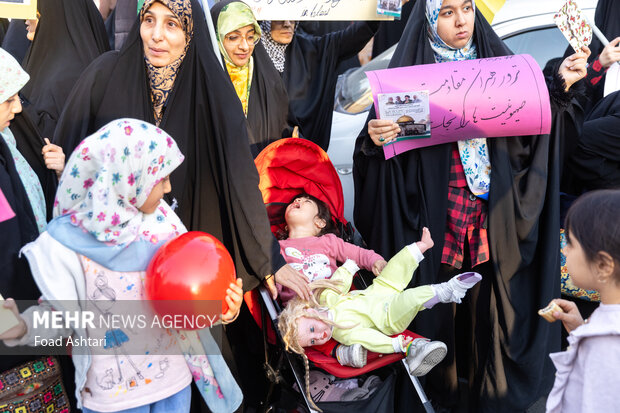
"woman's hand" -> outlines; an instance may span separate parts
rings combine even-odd
[[[599,57],[599,61],[602,67],[606,68],[610,67],[613,63],[620,61],[620,37],[616,37],[604,48]]]
[[[275,273],[275,276],[268,278],[265,283],[274,300],[277,298],[278,292],[275,284],[276,282],[292,290],[301,298],[305,300],[310,300],[310,290],[308,284],[308,278],[294,269],[288,264],[286,264]]]
[[[565,59],[560,66],[558,73],[564,80],[565,84],[565,91],[567,92],[573,84],[585,77],[587,73],[587,60],[591,53],[590,49],[586,46],[582,46],[582,51],[573,54]]]
[[[575,303],[574,302],[562,299],[555,299],[551,301],[556,303],[565,312],[553,312],[552,316],[558,320],[561,320],[565,328],[569,333],[576,328],[585,323]]]
[[[59,180],[61,176],[64,169],[65,163],[65,155],[61,147],[57,145],[51,143],[48,138],[45,138],[46,145],[42,149],[42,153],[44,158],[45,164],[47,168],[55,171]]]
[[[381,259],[374,262],[372,267],[372,271],[375,276],[379,276],[387,264],[387,261]]]
[[[224,324],[227,324],[235,320],[239,313],[240,309],[243,299],[243,286],[241,278],[237,278],[236,283],[230,283],[227,290],[227,294],[225,300],[228,306],[228,311],[224,314],[223,314],[221,319]]]
[[[368,124],[368,133],[371,138],[376,146],[382,146],[394,140],[400,131],[400,127],[397,123],[390,120],[380,119],[371,119]]]
[[[0,335],[0,340],[21,339],[25,335],[27,331],[27,327],[24,320],[20,315],[19,311],[15,302],[12,298],[8,298],[3,302],[3,307],[10,310],[16,317],[19,322],[19,324],[11,328]]]

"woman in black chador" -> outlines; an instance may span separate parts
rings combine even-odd
[[[261,41],[265,48],[275,67],[281,74],[287,90],[290,104],[290,112],[299,123],[300,130],[302,135],[327,150],[329,145],[334,103],[334,96],[338,74],[337,67],[339,63],[357,54],[375,34],[379,27],[379,22],[356,22],[343,30],[320,36],[315,36],[295,31],[297,24],[293,21],[262,21],[261,25],[262,33]]]
[[[175,138],[187,160],[171,175],[172,189],[169,199],[178,202],[177,213],[188,229],[208,232],[222,241],[233,257],[238,275],[243,279],[245,289],[252,289],[269,274],[274,274],[277,281],[291,286],[306,296],[307,288],[301,275],[285,264],[276,241],[270,231],[267,216],[258,187],[258,177],[248,146],[247,128],[240,103],[230,82],[213,52],[206,22],[200,4],[193,0],[157,0],[175,14],[181,32],[172,38],[158,36],[158,29],[148,36],[144,29],[145,11],[156,1],[150,0],[145,3],[122,49],[103,54],[85,71],[72,91],[55,133],[55,142],[61,145],[66,153],[71,153],[81,140],[112,120],[124,117],[136,118],[158,125]]]
[[[586,52],[566,59],[548,82],[552,98],[554,129],[547,135],[465,140],[413,150],[385,160],[381,146],[395,137],[399,126],[391,121],[377,120],[373,109],[369,116],[369,122],[357,139],[354,155],[355,224],[370,247],[385,257],[393,256],[401,247],[419,239],[423,227],[428,227],[437,240],[415,279],[415,285],[444,282],[456,273],[473,269],[483,275],[481,283],[462,305],[418,316],[413,325],[414,331],[432,339],[444,341],[448,346],[447,358],[428,374],[426,384],[430,397],[446,407],[466,406],[476,412],[522,412],[550,390],[554,376],[548,354],[560,348],[560,328],[539,318],[535,312],[559,294],[559,181],[558,148],[563,125],[561,117],[569,107],[570,97],[564,90],[585,74]],[[395,67],[507,55],[511,54],[470,0],[418,0],[390,64]],[[473,166],[460,156],[465,148],[475,149],[476,157]],[[459,400],[459,382],[469,396],[469,403]]]
[[[24,108],[38,128],[43,137],[52,138],[57,123],[72,88],[83,71],[97,57],[110,49],[102,17],[92,0],[45,0],[38,3],[40,15],[33,42],[22,64],[25,70],[31,75],[31,79],[21,92],[27,103]]]
[[[274,67],[260,41],[261,30],[250,7],[239,0],[218,1],[211,9],[211,13],[215,27],[219,48],[228,74],[234,87],[248,121],[251,153],[255,158],[268,144],[281,138],[291,137],[297,122],[289,113],[289,101],[285,86],[278,72]]]

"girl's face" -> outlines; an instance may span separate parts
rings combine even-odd
[[[317,227],[317,235],[325,225],[324,221],[318,217],[319,210],[317,204],[309,198],[299,197],[288,205],[285,211],[285,220],[288,226],[299,225],[306,225],[313,222]]]
[[[332,337],[332,328],[324,322],[313,318],[301,317],[297,319],[298,334],[297,339],[299,344],[303,347],[307,347],[324,344]],[[315,310],[311,309],[307,311],[317,312]]]
[[[144,14],[144,17],[140,27],[140,35],[143,42],[143,47],[145,56],[152,65],[156,67],[161,67],[166,66],[172,63],[182,55],[186,45],[186,38],[181,23],[175,14],[162,3],[154,2]]]
[[[161,200],[165,194],[171,192],[171,186],[169,176],[167,176],[155,185],[151,191],[148,197],[142,206],[138,208],[142,213],[146,214],[150,214],[155,212]]]
[[[4,130],[4,129],[10,125],[10,121],[14,118],[15,114],[20,113],[22,110],[21,102],[19,96],[15,94],[4,102],[0,104],[0,131]]]
[[[567,268],[572,280],[577,287],[590,290],[596,289],[596,283],[593,275],[594,271],[593,264],[589,262],[578,240],[574,236],[570,238],[570,242],[567,242],[564,252],[566,259]]]
[[[466,45],[473,34],[474,29],[475,15],[471,0],[443,0],[442,7],[440,10],[437,22],[437,34],[447,45],[456,49],[461,49]]]
[[[271,35],[274,41],[278,42],[278,43],[287,45],[290,44],[293,38],[295,30],[295,21],[291,20],[287,20],[283,21],[271,21]]]
[[[248,25],[231,32],[225,35],[222,44],[233,64],[238,67],[242,67],[246,65],[250,59],[254,50],[255,45],[261,39],[255,32],[254,25]]]

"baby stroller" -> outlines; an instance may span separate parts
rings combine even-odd
[[[260,177],[260,187],[270,220],[272,232],[277,236],[284,230],[284,210],[293,197],[301,192],[305,192],[322,200],[327,204],[342,238],[349,243],[353,240],[353,227],[344,218],[344,206],[342,189],[338,175],[327,155],[320,147],[308,140],[297,138],[287,138],[272,143],[259,154],[255,161]],[[304,375],[296,355],[283,351],[283,344],[275,326],[280,307],[278,303],[273,301],[269,293],[263,286],[246,295],[245,300],[257,324],[262,328],[265,346],[265,371],[272,384],[282,384],[281,370],[286,363],[290,368],[308,410],[313,412],[305,391]],[[426,412],[435,412],[416,377],[409,375],[408,368],[403,356],[399,354],[385,355],[369,352],[366,366],[359,369],[340,365],[335,357],[328,356],[312,348],[306,348],[306,354],[313,366],[317,367],[338,378],[352,378],[389,365],[404,367],[406,376],[409,377]],[[275,344],[278,340],[282,349],[275,361],[270,359],[267,349],[267,342]],[[341,409],[332,409],[334,403],[317,403],[325,411],[345,411]],[[356,276],[357,288],[367,287],[362,277]],[[382,408],[386,411],[393,411],[393,405],[385,410],[385,403],[378,401],[378,408]],[[414,338],[421,337],[406,330],[405,334]],[[365,407],[372,406],[372,401],[365,401]],[[349,410],[352,406],[342,406]],[[374,406],[369,411],[377,411]]]

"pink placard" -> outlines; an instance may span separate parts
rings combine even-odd
[[[14,217],[16,215],[15,214],[8,202],[1,189],[0,191],[0,222],[3,222],[8,220]]]
[[[535,60],[529,55],[514,55],[500,57],[404,67],[367,72],[372,90],[377,116],[381,118],[376,94],[427,90],[429,94],[431,133],[430,138],[403,140],[384,146],[386,159],[412,149],[430,146],[464,139],[546,134],[550,132],[551,114],[548,90],[541,70]]]

